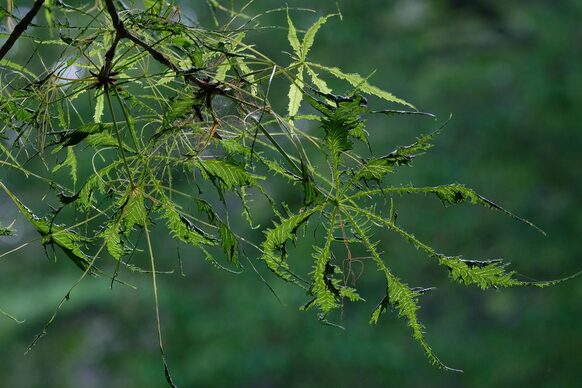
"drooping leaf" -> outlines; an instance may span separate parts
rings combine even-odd
[[[111,221],[107,223],[103,231],[98,236],[103,239],[107,250],[110,255],[115,259],[119,261],[128,251],[128,250],[123,242],[123,232],[120,223],[116,221]]]
[[[37,216],[28,208],[0,181],[0,185],[30,223],[35,228],[42,238],[43,245],[49,244],[53,244],[61,248],[65,253],[80,269],[94,273],[94,268],[92,264],[92,259],[85,254],[82,249],[83,244],[90,241],[90,239],[51,221],[45,218],[41,218]]]
[[[219,228],[220,238],[221,244],[226,255],[228,261],[236,266],[239,264],[238,260],[239,250],[238,243],[238,239],[229,227],[225,224],[221,223]]]
[[[528,286],[545,287],[556,284],[579,275],[575,274],[567,278],[549,281],[522,281],[515,279],[516,271],[508,271],[504,268],[509,264],[504,263],[499,259],[482,261],[474,260],[465,260],[459,257],[452,257],[440,256],[439,263],[449,269],[450,275],[452,279],[462,284],[469,285],[475,285],[482,289],[519,286]]]
[[[187,244],[198,247],[205,245],[211,246],[215,245],[215,239],[206,233],[178,211],[175,204],[162,194],[161,204],[160,202],[159,212],[166,221],[167,226],[172,236],[177,239]]]
[[[64,167],[69,167],[70,171],[70,175],[72,179],[74,187],[76,186],[77,180],[77,159],[74,152],[72,147],[67,147],[67,155],[65,159],[60,163],[54,166],[52,170],[53,173],[59,170]]]
[[[267,267],[277,275],[283,279],[292,282],[296,281],[290,272],[290,268],[286,260],[286,256],[285,243],[296,240],[296,231],[310,216],[316,212],[316,209],[310,209],[281,220],[279,224],[275,224],[274,228],[268,229],[265,233],[265,239],[262,245],[263,252],[261,259],[266,263]]]

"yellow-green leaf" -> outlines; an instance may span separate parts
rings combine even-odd
[[[297,36],[297,32],[295,27],[287,11],[288,31],[288,40],[293,50],[297,56],[297,57],[302,58],[301,47],[301,45]]]
[[[390,93],[368,83],[366,79],[355,73],[345,73],[336,67],[329,67],[314,63],[308,63],[308,65],[320,69],[329,73],[338,78],[346,81],[358,89],[362,92],[379,97],[387,101],[405,105],[416,109],[413,105],[404,100],[397,97]]]
[[[291,118],[296,115],[299,110],[300,105],[303,98],[303,91],[302,93],[303,85],[303,81],[304,67],[300,66],[298,70],[297,76],[294,83],[291,83],[288,95],[289,99],[288,108],[288,113]]]
[[[328,15],[320,18],[308,29],[304,36],[301,53],[302,55],[302,59],[306,59],[309,49],[313,46],[315,36],[320,27],[331,17],[336,15],[332,14],[332,15]]]

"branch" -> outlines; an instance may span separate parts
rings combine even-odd
[[[4,44],[0,49],[0,61],[4,57],[21,35],[27,28],[31,23],[33,19],[36,15],[46,0],[35,0],[33,7],[30,10],[21,20],[16,26]]]
[[[113,0],[105,0],[107,11],[112,20],[113,25],[117,32],[118,36],[129,39],[137,45],[141,47],[151,55],[155,60],[175,72],[176,74],[184,76],[185,79],[195,84],[201,88],[205,88],[209,86],[208,82],[198,78],[192,74],[192,70],[182,70],[168,59],[165,55],[130,32],[124,25],[122,20],[121,20],[117,11]]]

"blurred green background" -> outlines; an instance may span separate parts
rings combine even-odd
[[[503,257],[529,279],[551,279],[568,275],[582,269],[582,182],[580,175],[582,160],[582,1],[568,1],[370,0],[364,2],[338,1],[344,17],[331,19],[319,33],[311,60],[366,75],[377,69],[371,82],[438,116],[438,121],[417,117],[370,118],[368,130],[376,134],[375,152],[382,154],[433,129],[454,115],[431,152],[415,161],[414,167],[395,176],[393,182],[421,185],[462,182],[545,229],[547,237],[500,214],[467,205],[448,209],[428,198],[399,198],[396,202],[400,223],[442,252],[483,259]],[[381,235],[389,265],[412,284],[439,288],[421,299],[421,314],[429,341],[445,364],[465,370],[463,374],[446,373],[431,366],[411,336],[405,322],[387,313],[378,326],[368,326],[368,315],[383,295],[383,283],[368,269],[369,279],[359,281],[368,302],[347,306],[340,319],[345,331],[319,324],[314,314],[297,311],[306,295],[274,279],[256,262],[284,303],[279,303],[251,269],[237,276],[217,271],[192,251],[180,247],[186,278],[177,274],[160,277],[161,312],[169,364],[178,386],[255,387],[400,387],[575,387],[582,381],[582,283],[579,278],[547,289],[515,289],[483,292],[449,283],[447,273],[391,234]],[[146,275],[134,280],[140,291],[119,287],[110,290],[105,279],[90,279],[74,292],[45,336],[27,356],[22,355],[79,273],[68,261],[50,262],[39,245],[31,244],[14,255],[0,258],[0,307],[27,322],[19,325],[0,316],[0,387],[156,387],[165,385],[158,349],[150,279]],[[252,33],[259,48],[286,63],[286,30],[276,29]],[[336,10],[335,2],[288,1],[289,6],[318,8],[318,13],[290,11],[299,28],[307,28],[319,16]],[[33,181],[21,181],[21,176],[3,171],[1,177],[20,189],[25,201],[39,200]],[[156,249],[169,268],[176,262],[175,244],[158,235]],[[0,240],[0,254],[34,237],[19,217],[15,228],[25,232],[21,240]],[[0,213],[4,223],[18,217],[4,195],[0,199]],[[208,9],[202,3],[190,10],[202,24],[211,25]],[[248,10],[249,14],[282,5],[272,1],[255,1]],[[263,25],[285,25],[284,12],[265,15]],[[291,252],[291,261],[310,257],[300,246]],[[298,193],[279,193],[279,198],[293,203]],[[370,100],[372,107],[385,108],[380,101]]]

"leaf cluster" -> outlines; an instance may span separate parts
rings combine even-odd
[[[157,307],[156,252],[151,242],[153,230],[165,229],[176,242],[197,248],[203,258],[217,268],[237,273],[256,257],[276,276],[299,287],[309,295],[303,309],[318,309],[319,319],[327,323],[346,301],[364,301],[358,293],[358,277],[352,268],[359,259],[353,252],[365,251],[365,257],[383,276],[386,284],[378,293],[379,304],[370,312],[370,323],[377,323],[383,313],[391,309],[404,320],[432,363],[448,370],[428,344],[418,314],[421,298],[432,287],[410,285],[394,272],[378,238],[380,232],[391,231],[449,272],[452,281],[485,289],[527,285],[543,287],[557,282],[523,282],[501,259],[470,260],[440,253],[397,224],[394,198],[406,195],[430,194],[447,206],[468,203],[496,210],[536,227],[467,187],[456,183],[429,187],[393,184],[394,173],[430,150],[438,129],[382,156],[360,151],[370,146],[366,117],[373,114],[433,116],[417,110],[413,105],[371,84],[368,78],[308,60],[320,27],[337,15],[322,16],[300,36],[288,9],[284,9],[292,60],[286,64],[277,63],[248,42],[247,32],[259,28],[259,19],[212,1],[213,9],[227,21],[219,28],[206,28],[182,15],[176,5],[149,0],[145,9],[125,8],[122,2],[106,0],[93,7],[51,1],[52,15],[45,28],[55,29],[54,38],[38,39],[22,35],[32,44],[54,48],[59,56],[45,59],[37,52],[32,55],[41,65],[35,67],[8,57],[0,60],[0,165],[3,175],[0,186],[37,232],[42,245],[58,246],[84,273],[105,276],[116,282],[127,272],[148,272],[152,277]],[[10,172],[40,181],[58,202],[48,209],[47,203],[34,204],[44,216],[38,216],[23,203],[7,177]],[[313,234],[311,271],[299,274],[288,246]],[[278,114],[270,104],[271,85],[276,77],[288,82],[287,112]],[[278,178],[290,192],[302,193],[301,203],[288,205],[275,198],[269,182]],[[262,241],[251,241],[246,231],[261,227],[252,220],[265,216],[253,202],[259,202],[273,214],[273,224],[263,228]],[[344,82],[348,91],[341,95],[328,87],[327,76]],[[248,230],[236,231],[230,220],[242,211]],[[90,16],[87,26],[70,24],[71,17]],[[173,384],[166,366],[158,313],[158,333],[169,384]],[[375,110],[369,107],[369,98],[391,107]],[[0,236],[14,233],[9,227],[0,227]],[[394,104],[404,106],[406,110],[392,109]],[[240,207],[229,205],[237,197]],[[390,202],[389,210],[379,205]]]

